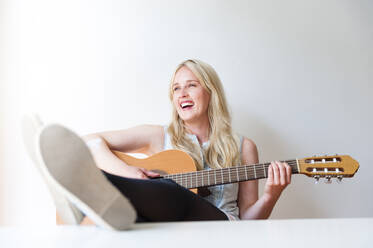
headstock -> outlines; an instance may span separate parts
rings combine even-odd
[[[304,174],[310,177],[314,177],[316,179],[316,183],[322,177],[326,178],[328,184],[331,182],[331,178],[337,178],[339,182],[345,177],[351,177],[355,174],[359,167],[359,163],[348,155],[336,155],[334,156],[319,156],[304,158],[302,159],[298,159],[299,167],[299,173]]]

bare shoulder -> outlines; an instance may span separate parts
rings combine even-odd
[[[257,163],[258,161],[258,152],[257,147],[253,140],[250,139],[246,137],[243,137],[242,148],[242,162],[247,163]]]
[[[239,182],[238,204],[240,211],[240,215],[242,216],[246,209],[253,205],[258,199],[258,180],[253,180],[249,181]],[[259,163],[258,154],[257,147],[254,141],[246,137],[243,137],[242,145],[242,149],[241,164],[246,165]]]

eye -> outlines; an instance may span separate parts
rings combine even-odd
[[[172,90],[175,91],[179,89],[179,87],[176,87]]]
[[[192,83],[188,85],[190,86],[188,87],[196,87],[196,84]]]

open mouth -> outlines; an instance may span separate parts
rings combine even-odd
[[[195,104],[191,101],[184,101],[186,102],[182,102],[180,105],[180,106],[183,110],[187,110],[192,108],[194,105]]]

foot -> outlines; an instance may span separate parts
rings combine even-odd
[[[51,194],[53,200],[55,204],[59,219],[64,224],[73,224],[77,225],[82,222],[84,217],[83,213],[72,204],[57,190],[53,186],[50,182],[48,182],[47,178],[43,173],[41,168],[42,164],[37,160],[35,146],[37,135],[39,131],[43,126],[43,124],[40,119],[37,115],[28,115],[23,117],[22,122],[22,132],[23,140],[24,144],[29,156],[38,170],[46,184]]]
[[[48,125],[41,130],[37,143],[38,157],[43,165],[44,174],[50,179],[49,181],[71,202],[83,212],[98,225],[110,229],[123,230],[129,228],[134,222],[136,218],[136,213],[130,202],[111,184],[97,167],[91,154],[84,141],[75,134],[63,126],[57,125]]]

